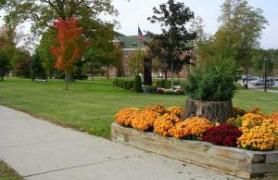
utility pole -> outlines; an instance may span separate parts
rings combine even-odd
[[[267,92],[267,58],[264,58],[264,91]]]

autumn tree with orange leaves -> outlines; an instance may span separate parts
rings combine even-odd
[[[53,47],[50,48],[51,52],[54,56],[56,58],[55,67],[57,69],[65,72],[65,89],[68,90],[69,78],[73,70],[73,66],[75,62],[79,61],[81,58],[84,47],[86,43],[82,37],[82,29],[79,25],[78,23],[78,19],[74,17],[72,17],[68,19],[64,19],[60,18],[54,22],[54,26],[57,32],[57,38],[58,42],[57,46]]]

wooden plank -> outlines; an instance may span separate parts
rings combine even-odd
[[[268,164],[252,164],[251,169],[251,174],[264,174],[268,173],[273,174],[278,174],[278,163],[270,163]]]
[[[266,154],[266,163],[278,163],[278,150],[274,151],[268,152]]]
[[[163,137],[150,132],[143,132],[130,128],[125,128],[115,123],[112,123],[111,130],[112,139],[118,142],[124,143],[135,147],[173,158],[183,161],[218,170],[234,175],[245,178],[249,178],[258,175],[273,173],[278,173],[276,169],[278,164],[277,161],[277,151],[264,152],[252,151],[236,148],[212,145],[214,144],[198,141],[189,141],[172,138]],[[267,161],[272,163],[270,168],[270,164],[266,164]]]

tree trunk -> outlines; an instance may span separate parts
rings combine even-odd
[[[70,76],[69,72],[66,70],[65,71],[65,90],[66,90],[70,89],[68,88],[69,84]]]
[[[165,69],[164,74],[165,79],[167,82],[168,76],[167,69],[166,71]]]
[[[144,85],[152,85],[152,61],[151,59],[145,58],[144,61]]]
[[[106,78],[109,79],[110,79],[110,68],[111,67],[107,66],[107,71]]]
[[[171,89],[174,90],[174,68],[173,61],[172,59],[171,68]]]
[[[232,116],[232,102],[230,101],[205,101],[193,100],[189,98],[186,101],[186,111],[184,115],[184,118],[194,117],[195,116],[199,117],[199,116],[207,118],[211,121],[214,122],[225,122],[228,118]]]
[[[248,85],[249,81],[248,75],[248,71],[247,69],[245,75],[246,73],[246,82],[244,83],[244,87],[245,89],[249,89]]]

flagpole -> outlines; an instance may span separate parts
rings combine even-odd
[[[138,37],[138,41],[140,41],[139,51],[141,52],[142,44],[143,46],[142,39],[141,41]],[[139,37],[139,33],[140,27],[138,23],[138,25],[138,35]]]
[[[137,39],[140,43],[139,48],[139,53],[141,54],[142,53],[143,39],[142,40],[143,36],[143,35],[140,28],[139,23],[138,25],[138,33],[137,37],[138,35]]]

